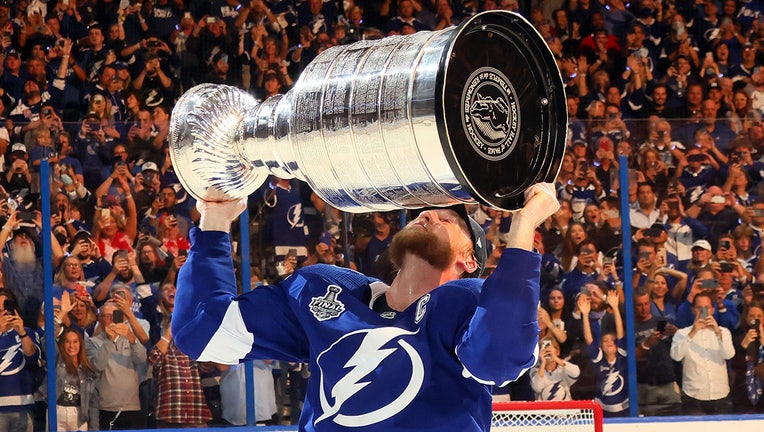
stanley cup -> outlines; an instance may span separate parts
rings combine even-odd
[[[498,209],[513,210],[523,205],[523,192],[534,183],[556,179],[566,145],[567,113],[563,82],[553,56],[542,37],[522,16],[502,10],[477,14],[458,27],[435,32],[423,32],[329,48],[312,61],[289,92],[260,102],[244,91],[229,86],[202,84],[187,91],[174,107],[170,131],[170,156],[182,184],[195,198],[208,201],[236,200],[255,192],[270,175],[305,180],[317,195],[336,208],[351,212],[382,211],[479,202]]]

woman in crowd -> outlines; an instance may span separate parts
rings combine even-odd
[[[581,222],[570,222],[563,241],[563,249],[560,255],[560,260],[564,270],[566,271],[570,271],[576,266],[577,260],[575,251],[582,242],[587,239],[585,227]]]
[[[677,309],[686,287],[688,277],[686,273],[664,267],[654,274],[646,281],[646,286],[651,298],[651,311],[652,315],[673,323],[676,318]],[[672,290],[667,275],[676,280]]]
[[[564,360],[561,356],[560,351],[560,347],[555,339],[547,337],[540,339],[539,364],[535,367],[531,369],[531,384],[536,396],[536,400],[573,400],[569,389],[578,380],[580,373],[580,368],[572,362]]]
[[[177,256],[182,253],[187,253],[191,246],[188,238],[180,234],[177,217],[173,214],[167,214],[162,216],[158,222],[157,236],[162,243],[163,247],[166,251],[174,256]]]
[[[572,182],[574,178],[575,166],[575,158],[572,153],[566,152],[563,158],[560,171],[555,182],[558,191],[565,187],[569,181]]]
[[[730,122],[729,127],[737,134],[746,133],[752,124],[761,121],[761,112],[753,108],[751,98],[747,92],[741,89],[734,92],[731,111],[726,114]]]
[[[149,364],[153,365],[153,371],[157,386],[156,418],[160,427],[204,427],[212,419],[212,415],[207,405],[201,382],[198,363],[181,352],[174,343],[169,321],[174,305],[175,292],[176,288],[174,284],[168,283],[162,286],[160,294],[160,308],[163,313],[163,330],[161,338],[150,352],[148,358]]]
[[[573,323],[570,307],[566,304],[563,291],[558,287],[554,287],[549,291],[548,296],[542,307],[546,312],[551,324],[549,327],[556,329],[551,332],[559,344],[559,355],[564,358],[569,354],[571,345],[573,341],[569,341],[568,331],[572,331],[580,336],[580,332]]]
[[[127,213],[120,205],[110,205],[107,209],[104,202],[95,214],[93,238],[97,244],[101,252],[101,256],[109,262],[111,262],[112,254],[118,250],[125,250],[132,251],[132,245],[137,233],[137,214],[134,199],[129,193],[125,198],[128,208]],[[124,184],[123,186],[124,190],[130,190]]]
[[[764,413],[764,398],[762,394],[764,387],[764,307],[761,303],[753,301],[746,306],[741,317],[739,328],[739,334],[734,338],[735,356],[732,360],[733,382],[732,397],[736,412],[749,413]]]
[[[85,280],[81,262],[76,256],[70,255],[64,259],[63,263],[54,277],[53,288],[54,305],[60,304],[61,296],[63,292],[67,292],[72,295],[76,295],[79,297],[86,298],[90,295],[91,290]]]
[[[105,97],[102,93],[94,93],[91,97],[88,106],[88,115],[95,115],[100,121],[101,127],[106,135],[111,138],[116,139],[120,139],[120,134],[115,127],[115,123],[112,111],[112,105],[109,99]]]
[[[57,341],[56,376],[56,403],[57,431],[86,430],[99,430],[97,396],[96,387],[97,377],[88,359],[85,349],[84,339],[81,332],[71,327],[64,327]]]

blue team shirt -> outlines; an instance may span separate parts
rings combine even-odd
[[[505,250],[497,269],[487,280],[467,279],[451,281],[429,292],[402,312],[374,312],[369,300],[383,293],[387,286],[352,270],[323,265],[305,267],[277,285],[263,286],[237,297],[228,234],[220,232],[204,232],[194,228],[191,235],[193,245],[186,264],[181,268],[172,325],[176,344],[193,358],[230,364],[249,359],[270,359],[310,363],[312,374],[299,424],[300,431],[387,431],[394,430],[439,431],[489,431],[491,415],[490,385],[509,383],[536,363],[538,326],[536,321],[540,262],[538,254],[512,249]]]
[[[587,348],[587,352],[591,359],[594,370],[596,383],[594,400],[602,406],[603,410],[609,413],[618,413],[629,409],[628,374],[628,362],[624,339],[616,339],[617,351],[615,360],[612,364],[608,362],[600,347],[599,340],[595,339]]]

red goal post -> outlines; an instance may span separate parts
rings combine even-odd
[[[545,401],[523,402],[494,402],[491,432],[507,431],[518,432],[526,431],[541,432],[602,432],[603,416],[601,406],[595,402],[590,400],[576,401]]]

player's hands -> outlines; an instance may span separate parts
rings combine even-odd
[[[228,232],[232,221],[236,219],[246,208],[246,197],[236,201],[227,201],[221,202],[197,201],[197,209],[201,215],[199,226],[203,231],[219,231]]]
[[[549,217],[555,214],[560,206],[557,196],[555,186],[551,183],[536,183],[524,192],[525,202],[524,207],[516,212],[514,218],[521,218],[533,224],[533,228],[537,227]]]

